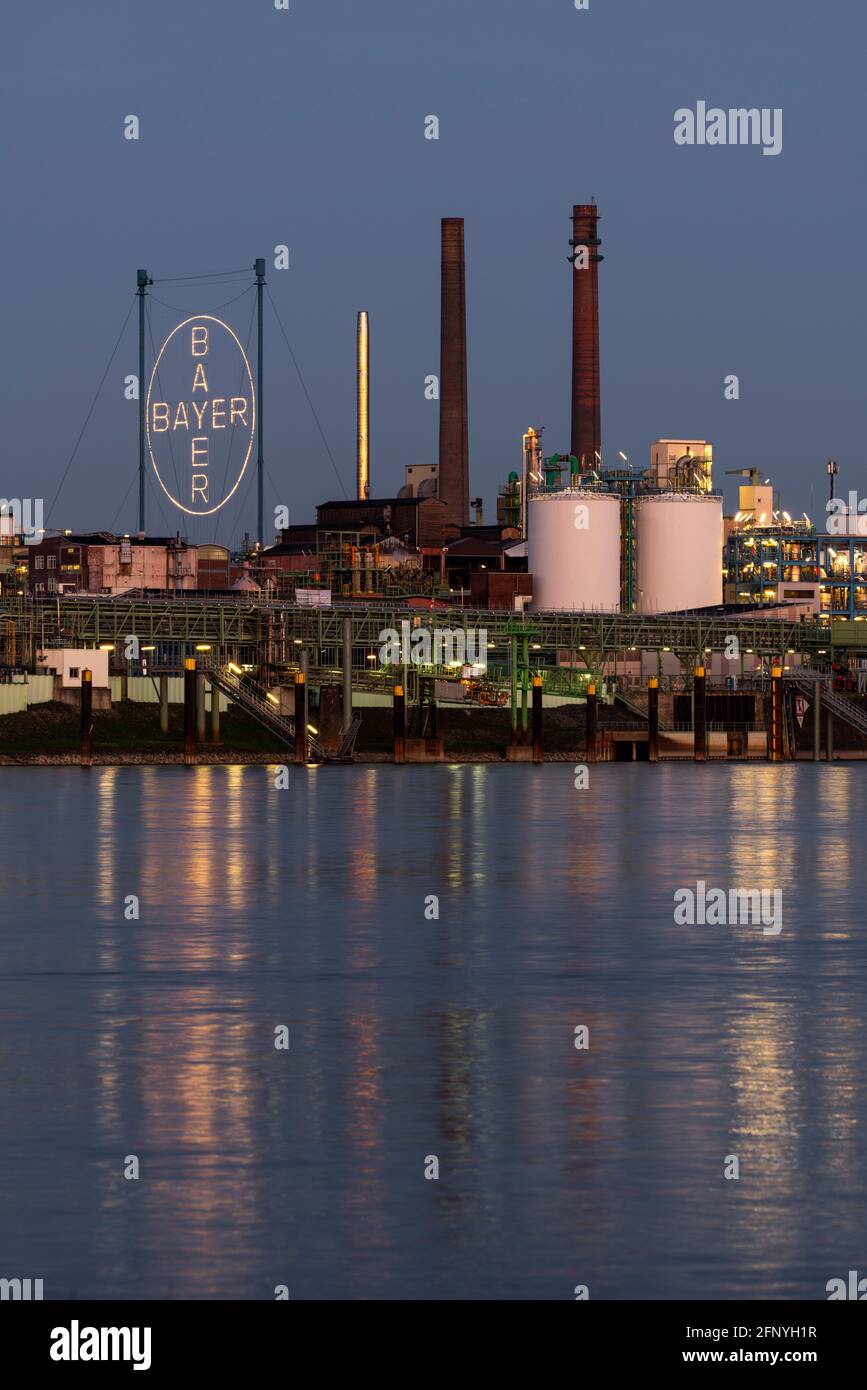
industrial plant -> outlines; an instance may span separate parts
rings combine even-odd
[[[356,310],[356,497],[321,501],[309,523],[286,524],[270,544],[263,532],[262,425],[258,424],[259,536],[236,550],[146,532],[144,475],[152,428],[169,428],[170,410],[140,411],[140,528],[136,534],[49,532],[24,537],[12,514],[0,518],[0,714],[20,714],[41,700],[68,702],[90,685],[85,723],[91,718],[93,674],[100,665],[100,700],[158,702],[166,733],[169,703],[187,702],[184,757],[192,761],[207,740],[205,710],[212,710],[210,741],[218,743],[220,710],[237,707],[302,760],[361,757],[377,709],[389,712],[388,751],[399,761],[439,761],[453,753],[446,726],[455,709],[498,722],[502,758],[537,761],[553,754],[549,734],[554,709],[570,718],[560,753],[594,759],[867,756],[867,634],[867,528],[856,514],[833,534],[787,512],[774,484],[754,469],[726,469],[740,478],[738,511],[726,517],[709,440],[676,438],[652,440],[643,468],[621,453],[614,464],[603,455],[600,367],[600,213],[593,202],[574,206],[569,249],[572,343],[569,452],[547,452],[542,427],[527,424],[489,520],[470,477],[465,226],[460,217],[442,219],[438,459],[406,466],[400,487],[381,493],[372,424],[370,343],[376,313]],[[419,644],[428,659],[390,659],[382,633],[460,634],[463,641]],[[258,402],[261,415],[263,260],[255,261],[260,316]],[[257,416],[252,369],[244,356],[251,409],[236,410],[246,426]],[[207,438],[193,438],[193,468],[208,468]],[[190,317],[193,359],[210,331]],[[140,269],[137,293],[142,316],[152,279]],[[824,464],[833,504],[837,464]],[[227,408],[218,397],[210,405],[214,422]],[[192,498],[208,487],[195,472]]]

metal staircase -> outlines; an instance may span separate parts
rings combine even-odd
[[[330,762],[351,760],[353,755],[354,747],[358,733],[361,727],[362,721],[357,715],[352,721],[347,731],[343,734],[340,745],[333,757],[327,758]]]
[[[278,709],[270,702],[261,686],[245,673],[240,677],[228,667],[206,664],[201,669],[208,680],[229,699],[269,731],[276,734],[283,742],[294,748],[295,740],[295,720],[279,713]],[[323,755],[319,742],[307,732],[309,756],[322,760]]]
[[[648,719],[648,699],[646,690],[641,692],[630,691],[628,696],[617,690],[614,701],[623,705],[626,709],[639,718],[642,722],[646,723]],[[671,731],[671,725],[669,721],[659,718],[659,732]]]
[[[790,674],[785,677],[786,687],[797,691],[805,695],[813,702],[817,683],[822,686],[821,698],[823,707],[847,723],[850,727],[867,736],[867,712],[852,703],[832,688],[830,678],[822,675],[798,675]]]

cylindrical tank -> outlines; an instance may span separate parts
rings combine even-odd
[[[562,610],[616,612],[620,610],[620,498],[616,495],[575,488],[561,490],[528,498],[528,568],[533,577],[533,607],[537,610]]]
[[[666,493],[640,496],[635,501],[635,590],[638,612],[650,614],[689,610],[722,603],[722,546],[723,542],[722,499],[716,496],[691,493]]]

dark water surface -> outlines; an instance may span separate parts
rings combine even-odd
[[[264,768],[3,769],[0,802],[0,1276],[44,1278],[46,1297],[271,1298],[282,1283],[294,1298],[569,1298],[584,1283],[593,1297],[824,1298],[827,1279],[867,1268],[867,1040],[865,1034],[867,768],[819,766],[596,766],[583,792],[568,765],[291,769],[288,791]],[[700,880],[719,887],[783,888],[783,928],[674,925],[673,892]],[[576,1026],[590,1026],[590,1050],[574,1049]],[[125,921],[124,900],[137,895],[141,920]],[[740,1179],[724,1180],[726,1155],[739,1157]],[[124,1179],[126,1156],[139,1157],[140,1180]],[[289,1026],[290,1050],[274,1049],[277,1026]],[[439,1181],[424,1179],[428,1155],[439,1157]],[[425,919],[427,896],[438,895],[439,920]]]

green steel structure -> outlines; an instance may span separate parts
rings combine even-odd
[[[867,625],[855,622],[797,621],[718,612],[653,616],[560,612],[517,614],[502,611],[438,608],[432,611],[389,603],[349,603],[323,608],[251,601],[248,596],[207,600],[177,596],[170,599],[67,595],[39,601],[14,595],[0,599],[0,618],[16,625],[19,652],[32,654],[36,646],[83,646],[116,643],[135,635],[141,644],[212,645],[214,656],[235,657],[243,649],[253,651],[259,664],[291,664],[294,646],[308,650],[311,668],[318,666],[320,653],[341,650],[344,618],[351,620],[355,664],[364,665],[367,653],[379,650],[385,629],[403,630],[401,626],[487,632],[491,654],[507,649],[514,637],[522,657],[526,642],[529,664],[549,664],[558,652],[594,667],[613,655],[637,651],[670,651],[686,662],[710,651],[722,651],[734,636],[744,651],[767,657],[798,653],[811,661],[839,650],[867,646]]]

